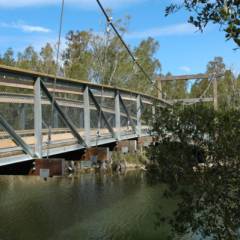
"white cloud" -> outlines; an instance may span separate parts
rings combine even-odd
[[[44,34],[32,33],[34,34],[29,34],[28,37],[24,36],[12,37],[14,36],[7,36],[1,37],[0,35],[0,43],[1,47],[0,48],[0,52],[3,54],[6,50],[8,47],[12,47],[13,50],[16,55],[18,51],[23,52],[29,45],[33,46],[35,51],[40,52],[42,47],[46,47],[46,43],[50,43],[52,46],[57,43],[58,39],[58,35],[53,33],[47,34],[42,33]],[[67,48],[66,47],[64,40],[64,36],[62,36],[61,40],[62,44],[61,49]],[[16,40],[17,37],[17,42]]]
[[[192,70],[188,67],[181,67],[178,69],[184,70],[182,71],[190,72]]]
[[[196,31],[196,29],[192,24],[188,23],[183,23],[179,24],[176,24],[165,27],[161,27],[148,29],[139,31],[132,32],[132,33],[126,36],[129,38],[138,38],[155,37],[164,36],[177,35],[182,36],[180,35],[185,35],[194,34]]]
[[[37,6],[56,5],[60,5],[61,7],[61,0],[9,0],[0,0],[0,6],[6,8],[28,7]],[[150,1],[148,0],[101,0],[101,3],[105,9],[106,8],[108,7],[113,9],[126,6],[127,5],[137,3],[135,4],[139,4],[139,2]],[[94,9],[98,7],[97,1],[95,0],[69,0],[65,2],[65,4],[70,6],[74,5],[80,7],[78,8],[90,9]]]
[[[47,33],[52,31],[49,29],[37,26],[31,26],[27,25],[20,21],[17,24],[15,23],[8,24],[3,22],[0,22],[0,26],[5,27],[13,28],[17,28],[21,29],[25,32],[43,32]]]

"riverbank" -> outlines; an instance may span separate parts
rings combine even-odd
[[[82,173],[82,174],[91,172],[104,171],[123,171],[126,169],[144,169],[145,171],[145,165],[148,160],[145,154],[145,152],[139,151],[135,152],[130,152],[126,154],[125,154],[121,152],[111,152],[110,155],[110,160],[105,162],[101,162],[93,163],[91,167],[81,168],[81,162],[79,161],[66,161],[65,164],[65,172],[68,174],[73,172],[76,173]]]

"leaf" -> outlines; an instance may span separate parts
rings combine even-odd
[[[240,39],[236,39],[236,37],[234,40],[238,45],[240,48]]]
[[[240,20],[238,19],[234,19],[233,23],[236,25],[240,26]]]

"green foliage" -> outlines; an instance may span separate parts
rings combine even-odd
[[[166,99],[183,99],[188,98],[187,88],[188,86],[188,81],[178,80],[174,80],[176,81],[163,81],[162,84],[162,89],[164,93]],[[171,76],[173,75],[169,72],[165,75],[167,76]],[[164,75],[159,75],[162,76]]]
[[[14,66],[15,65],[14,52],[12,49],[12,48],[9,47],[4,54],[3,58],[0,59],[0,63],[4,65],[10,66]]]
[[[53,75],[55,74],[55,70],[56,66],[54,58],[54,52],[53,47],[49,44],[51,43],[47,43],[46,46],[41,48],[41,50],[40,55],[42,59],[41,60],[41,72],[43,72],[47,74],[51,74]]]
[[[179,239],[190,232],[194,234],[201,234],[202,238],[209,237],[213,239],[239,239],[240,213],[240,165],[239,161],[240,151],[240,111],[231,108],[226,111],[216,111],[211,107],[207,107],[202,104],[194,106],[182,108],[180,103],[168,108],[163,108],[156,106],[155,116],[152,116],[150,112],[146,112],[144,117],[147,122],[152,126],[151,133],[157,135],[159,142],[158,146],[149,150],[149,156],[152,160],[152,164],[147,165],[148,178],[150,183],[155,183],[158,181],[163,181],[167,183],[170,188],[162,194],[167,198],[172,198],[179,197],[183,200],[178,204],[178,208],[171,217],[164,216],[161,212],[157,213],[157,221],[156,225],[161,227],[164,223],[171,225],[172,231],[169,235],[169,239]]]
[[[38,53],[34,51],[34,49],[30,44],[25,50],[23,54],[19,52],[18,54],[18,58],[16,62],[16,67],[17,67],[29,70],[35,71],[39,71],[39,58]]]
[[[118,87],[126,88],[135,91],[151,94],[156,96],[157,92],[152,87],[150,82],[136,65],[115,33],[107,23],[104,17],[104,24],[102,24],[102,33],[98,34],[91,29],[87,31],[78,31],[69,30],[66,36],[66,49],[60,51],[59,65],[57,71],[57,75],[66,77]],[[40,53],[37,53],[31,45],[26,48],[23,53],[19,52],[17,55],[17,60],[14,59],[14,51],[9,47],[2,57],[0,54],[0,64],[17,67],[29,70],[41,72],[54,75],[56,70],[56,57],[55,44],[53,47],[50,43],[46,43],[45,47],[42,47]],[[153,80],[156,77],[161,69],[161,65],[158,59],[154,57],[160,47],[159,42],[150,37],[133,48],[132,52],[142,67]],[[123,39],[129,31],[129,27],[131,16],[126,14],[123,19],[119,19],[115,20],[114,25]],[[108,16],[112,16],[112,11],[107,9]]]
[[[240,46],[240,0],[214,0],[216,1],[208,0],[185,0],[181,5],[172,4],[166,8],[165,13],[166,11],[166,16],[177,11],[183,7],[185,7],[189,12],[193,11],[197,16],[190,16],[189,21],[187,21],[191,23],[201,31],[203,31],[203,28],[210,22],[215,24],[219,24],[221,28],[226,32],[225,36],[226,40],[233,39],[239,48]]]
[[[67,77],[75,79],[88,80],[88,74],[87,72],[88,64],[92,65],[91,64],[90,53],[88,47],[89,49],[89,42],[92,35],[91,30],[89,32],[85,31],[76,31],[76,33],[75,33],[71,30],[66,34],[67,46],[68,46],[64,53],[64,56],[66,68],[65,73]]]
[[[206,74],[221,73],[225,73],[225,77],[218,78],[217,84],[218,94],[218,109],[224,110],[230,107],[238,108],[240,105],[239,97],[240,95],[240,76],[234,76],[233,72],[237,71],[234,68],[226,70],[226,66],[224,62],[222,57],[215,57],[213,61],[210,61],[207,65]],[[203,97],[213,97],[213,88],[211,84],[209,88],[207,86],[211,83],[212,79],[199,79],[191,86],[191,90],[189,94],[189,98],[199,98],[205,92],[205,94]],[[212,102],[203,103],[208,106],[212,105]],[[205,91],[208,88],[206,92]]]
[[[139,149],[138,149],[136,153],[134,152],[130,152],[126,154],[125,154],[121,152],[113,152],[111,153],[111,157],[113,161],[113,163],[115,163],[121,160],[121,159],[125,159],[127,163],[132,164],[140,165],[144,164],[148,160],[145,154],[145,151],[142,155],[141,153]]]
[[[113,31],[108,25],[102,24],[103,34],[93,34],[92,30],[86,31],[77,31],[74,33],[71,29],[66,36],[68,46],[62,57],[65,59],[66,70],[65,72],[67,77],[95,82],[118,87],[124,87],[135,91],[146,92],[149,90],[150,86],[149,81],[137,66],[134,66],[133,61],[129,54],[127,52],[122,43]],[[157,74],[161,69],[160,61],[154,58],[160,46],[159,43],[150,37],[147,39],[142,41],[139,46],[135,46],[132,52],[142,67],[153,79]],[[125,34],[129,33],[129,25],[131,16],[125,15],[124,19],[118,19],[113,23],[123,39]],[[111,10],[108,9],[108,15],[112,14]]]

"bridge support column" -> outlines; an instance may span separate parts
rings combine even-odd
[[[33,166],[30,170],[28,174],[28,175],[32,175],[45,177],[45,178],[53,176],[60,176],[65,175],[65,159],[35,159],[34,163],[33,161]],[[48,176],[44,175],[46,176],[43,175],[47,173]]]
[[[85,149],[85,153],[82,155],[80,160],[83,161],[91,161],[92,163],[96,163],[98,161],[109,161],[109,148],[103,147],[95,147],[91,148],[87,148]]]
[[[118,141],[117,144],[117,151],[124,152],[124,153],[128,153],[129,151],[136,152],[137,148],[137,141],[135,140],[125,140],[127,141],[123,140],[125,141]]]
[[[38,77],[35,82],[34,85],[34,123],[35,141],[35,152],[39,158],[42,158],[42,115],[41,96],[41,91],[40,78]]]
[[[108,161],[109,161],[110,156],[109,152],[109,148],[103,147],[95,147],[91,148],[86,148],[84,153],[81,157],[81,169],[92,167],[93,164],[99,163],[99,168],[101,169],[105,169],[105,162]]]
[[[151,145],[151,144],[155,145],[155,141],[154,143],[153,138],[152,136],[147,136],[145,137],[139,137],[138,142],[138,146],[143,147],[147,147]]]

